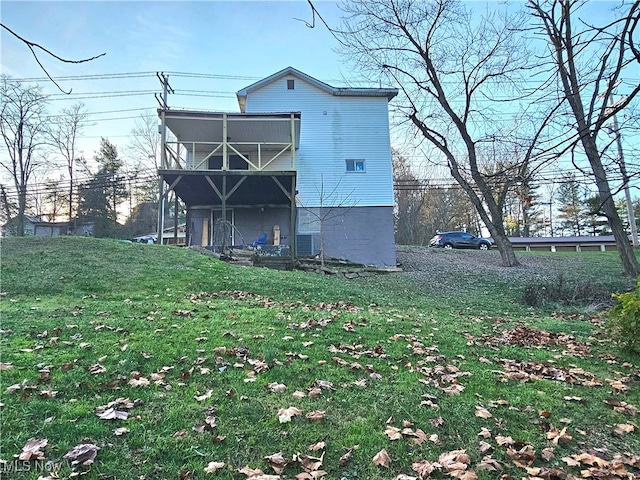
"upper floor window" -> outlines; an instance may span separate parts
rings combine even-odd
[[[294,90],[295,88],[295,83],[293,79],[288,79],[287,82],[287,89],[290,90]]]
[[[365,160],[348,159],[344,161],[346,162],[346,172],[365,172]]]

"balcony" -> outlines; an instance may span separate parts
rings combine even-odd
[[[295,162],[296,151],[299,147],[300,125],[300,112],[260,114],[230,113],[218,113],[187,111],[160,110],[159,114],[168,130],[163,149],[161,170],[183,170],[207,172],[273,172],[296,171]]]

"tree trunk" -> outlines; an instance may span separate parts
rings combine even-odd
[[[602,203],[602,207],[616,242],[617,248],[623,267],[623,271],[625,275],[635,277],[640,275],[640,265],[635,257],[635,253],[616,208],[615,203],[600,156],[591,137],[583,137],[583,143],[596,180],[598,190]]]
[[[497,233],[499,234],[492,235],[494,241],[500,253],[502,261],[502,265],[508,267],[512,267],[519,266],[520,264],[516,257],[515,252],[511,243],[505,234],[501,234]]]

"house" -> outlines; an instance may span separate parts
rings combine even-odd
[[[30,236],[35,235],[37,226],[43,223],[41,217],[26,215],[25,213],[24,218],[24,236]],[[10,236],[14,235],[17,228],[18,217],[13,217],[6,222],[2,227],[2,236]]]
[[[69,235],[67,234],[88,236],[92,235],[93,229],[93,222],[75,222],[70,227],[69,222],[45,222],[39,217],[35,216],[25,215],[24,220],[24,236],[44,236],[51,237]],[[11,236],[15,234],[17,220],[15,216],[2,226],[2,236]]]
[[[290,256],[317,255],[322,248],[326,256],[372,265],[396,265],[393,216],[394,201],[388,111],[388,103],[399,92],[392,88],[336,88],[289,67],[238,91],[239,113],[229,113],[160,109],[162,144],[162,167],[159,171],[162,180],[160,209],[164,212],[168,191],[172,189],[185,204],[187,212],[186,244],[218,247],[248,245],[266,234],[266,245],[286,246]]]

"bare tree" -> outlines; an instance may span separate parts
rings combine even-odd
[[[29,182],[32,174],[41,164],[35,154],[44,145],[46,126],[44,119],[44,114],[47,100],[38,86],[26,87],[19,82],[2,75],[0,82],[0,103],[2,107],[0,114],[0,131],[8,152],[8,159],[0,159],[0,166],[6,170],[11,176],[17,192],[17,201],[16,235],[24,236],[25,219]]]
[[[406,157],[396,150],[392,148],[392,163],[394,179],[395,203],[395,225],[396,243],[402,244],[415,245],[421,244],[420,239],[423,236],[421,230],[421,211],[425,202],[426,197],[421,181],[414,172],[411,165]]]
[[[62,157],[66,164],[67,171],[69,176],[69,187],[67,196],[68,202],[68,213],[69,229],[71,232],[73,220],[75,218],[74,205],[74,193],[75,167],[78,160],[79,154],[76,141],[81,132],[88,115],[83,103],[76,103],[69,108],[62,110],[62,114],[54,119],[48,133],[49,141],[56,150]]]
[[[149,180],[136,182],[136,196],[138,201],[157,201],[158,191],[158,180],[151,174],[155,174],[160,167],[160,136],[158,130],[158,116],[154,113],[150,112],[149,114],[141,114],[136,120],[133,128],[130,133],[130,142],[127,148],[128,155],[131,159],[130,164],[128,167],[130,175],[137,179],[141,176]]]
[[[500,252],[503,266],[517,266],[518,262],[511,244],[506,236],[503,219],[503,207],[507,191],[536,171],[532,163],[546,157],[542,156],[544,126],[549,122],[550,114],[537,119],[536,104],[523,101],[523,92],[518,90],[530,67],[524,37],[512,33],[524,21],[523,17],[495,11],[473,16],[462,3],[454,0],[415,1],[411,0],[372,0],[364,2],[352,0],[342,7],[346,14],[340,36],[346,54],[371,78],[385,78],[397,83],[402,93],[398,98],[398,111],[432,148],[432,157],[437,157],[447,164],[450,173],[467,195],[491,234]],[[494,162],[488,151],[488,145],[518,146],[519,155],[500,165]]]
[[[333,187],[328,187],[323,175],[321,174],[316,200],[318,201],[317,206],[310,206],[297,199],[298,207],[307,213],[311,223],[317,223],[319,231],[321,268],[325,268],[326,250],[326,229],[332,220],[342,217],[358,203],[353,198],[353,190],[345,194],[341,194],[340,183],[339,179]]]
[[[549,43],[549,58],[558,86],[559,96],[566,102],[572,122],[570,126],[575,132],[573,139],[574,145],[581,147],[588,161],[597,187],[603,210],[615,239],[625,274],[635,276],[640,275],[640,265],[636,259],[615,204],[615,191],[611,185],[609,166],[605,162],[605,149],[601,145],[603,130],[609,119],[629,105],[640,91],[640,85],[636,80],[630,87],[630,91],[624,98],[612,105],[608,104],[611,89],[626,76],[635,77],[640,63],[637,26],[640,20],[640,2],[622,2],[616,11],[617,19],[597,26],[579,18],[579,10],[586,2],[559,0],[545,2],[530,0],[528,5],[539,22],[541,31]]]

